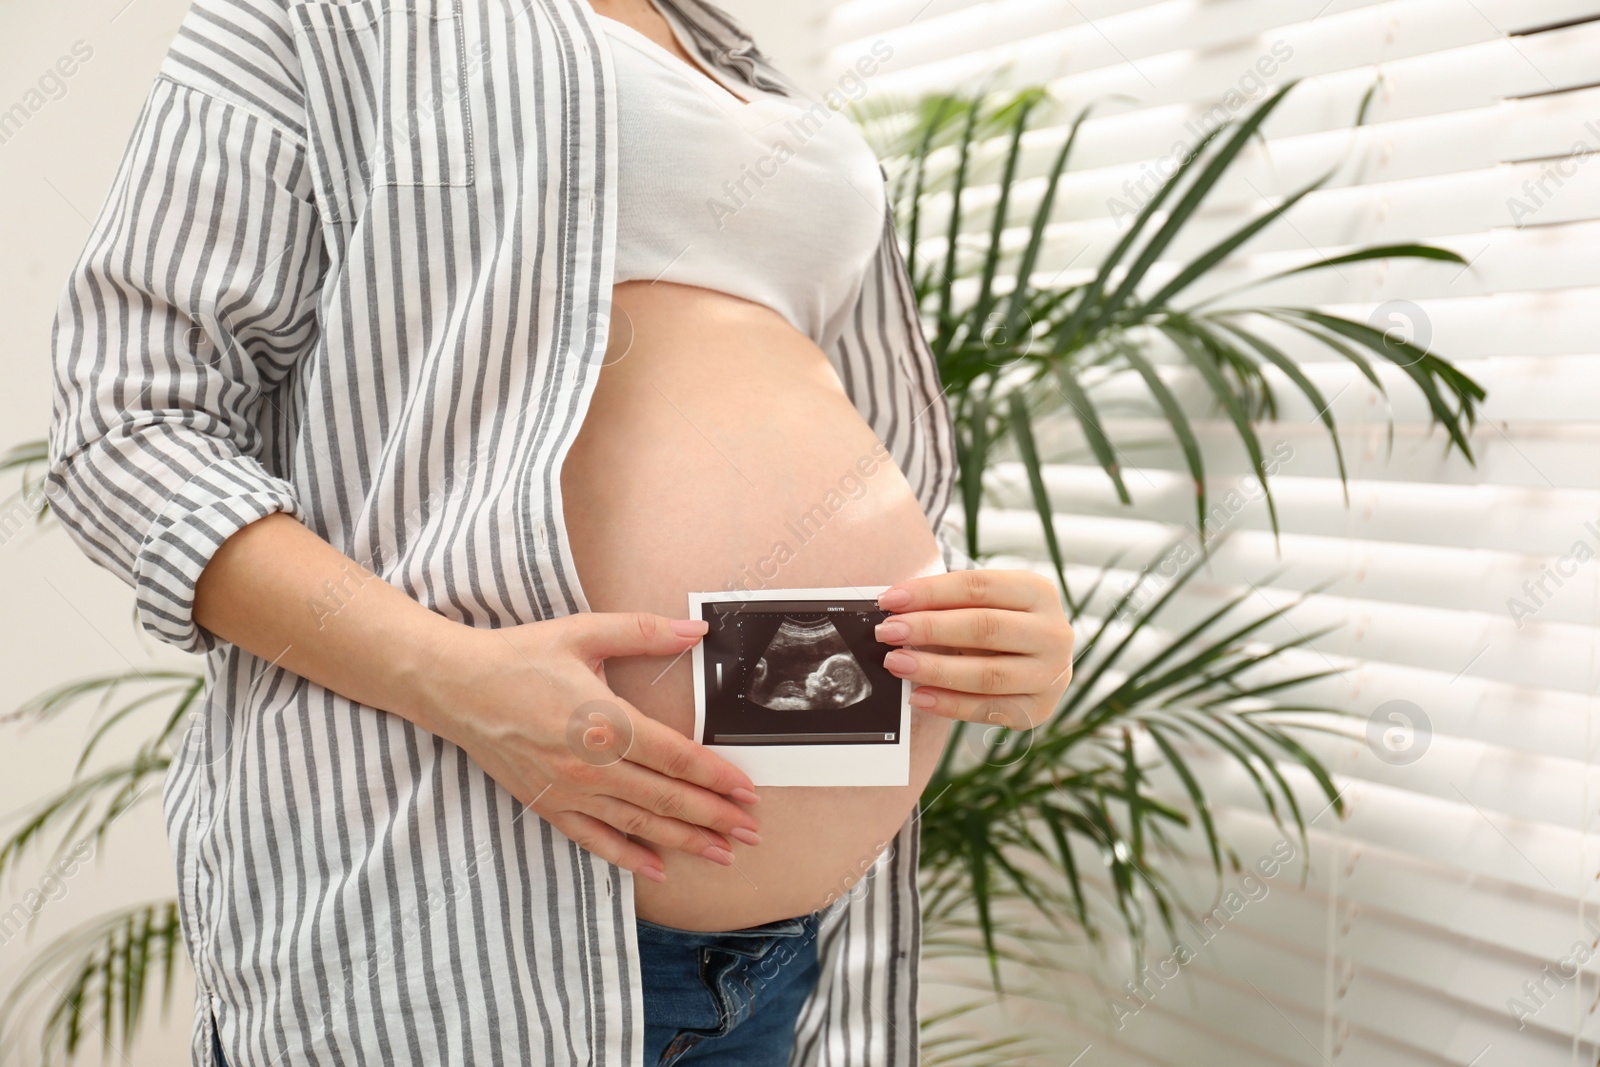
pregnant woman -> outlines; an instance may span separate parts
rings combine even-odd
[[[936,536],[954,475],[948,412],[917,319],[876,162],[847,119],[776,72],[733,19],[702,0],[197,0],[164,63],[58,314],[50,499],[84,550],[136,587],[139,623],[163,642],[206,655],[207,686],[164,790],[186,941],[197,979],[195,1064],[421,1065],[916,1064],[917,806],[954,718],[1026,728],[1050,717],[1068,681],[1072,637],[1051,584],[1028,572],[980,571]],[[694,742],[687,592],[753,586],[884,586],[886,668],[916,685],[909,786],[765,789]],[[877,41],[847,76],[858,86],[889,54]]]

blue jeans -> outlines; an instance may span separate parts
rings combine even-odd
[[[645,1026],[644,1067],[727,1064],[739,1067],[784,1067],[788,1063],[799,1013],[818,980],[817,930],[820,912],[742,930],[702,933],[637,921]]]

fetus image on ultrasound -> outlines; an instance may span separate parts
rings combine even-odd
[[[816,619],[790,616],[784,619],[754,667],[746,699],[752,703],[774,711],[819,711],[845,708],[865,700],[873,692],[870,680],[829,617]]]
[[[781,596],[753,597],[747,594],[701,601],[694,610],[710,625],[698,648],[698,699],[704,700],[701,739],[708,745],[896,745],[908,713],[908,685],[888,671],[882,662],[890,647],[876,640],[874,629],[888,615],[873,599],[801,598],[788,594],[802,591],[778,590]]]

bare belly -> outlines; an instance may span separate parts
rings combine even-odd
[[[627,283],[615,289],[610,348],[588,413],[562,470],[563,508],[578,575],[592,611],[642,610],[684,618],[688,591],[884,584],[944,570],[939,547],[906,480],[844,392],[825,354],[771,309],[709,290],[663,283]],[[634,881],[638,915],[652,922],[702,931],[741,928],[815,911],[850,888],[905,822],[934,768],[948,732],[948,721],[913,710],[910,784],[905,787],[759,787],[760,846],[735,844],[733,868],[662,848],[666,882]],[[691,737],[694,719],[691,656],[675,659],[637,657],[609,660],[604,670],[612,690],[643,712]]]

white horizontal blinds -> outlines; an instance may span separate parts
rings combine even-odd
[[[1266,126],[1267,148],[1249,151],[1150,279],[1157,286],[1196,253],[1336,165],[1335,177],[1191,292],[1194,299],[1354,246],[1425,239],[1469,258],[1470,268],[1389,262],[1297,277],[1231,301],[1311,305],[1427,340],[1489,390],[1470,466],[1429,425],[1428,409],[1399,369],[1383,369],[1387,403],[1344,361],[1296,334],[1269,330],[1333,403],[1351,477],[1347,506],[1316,410],[1276,375],[1281,419],[1262,436],[1286,458],[1273,482],[1283,537],[1275,542],[1232,427],[1197,405],[1193,415],[1207,451],[1214,526],[1228,529],[1209,571],[1177,601],[1163,630],[1171,635],[1253,583],[1263,606],[1308,594],[1304,607],[1263,637],[1283,641],[1336,622],[1340,629],[1285,660],[1286,671],[1351,666],[1302,696],[1349,711],[1351,738],[1312,736],[1305,743],[1340,773],[1350,817],[1323,814],[1312,827],[1315,862],[1305,889],[1280,877],[1180,970],[1189,977],[1108,1009],[1126,972],[1086,962],[1062,978],[1064,992],[1016,1016],[1086,1064],[1562,1065],[1597,1062],[1600,958],[1579,959],[1600,937],[1600,845],[1592,831],[1600,792],[1600,344],[1600,158],[1600,30],[1600,0],[992,0],[850,0],[830,8],[826,69],[843,68],[881,37],[895,52],[868,87],[885,101],[958,86],[1048,84],[1073,110],[1120,94],[1137,102],[1105,105],[1084,125],[1039,269],[1064,285],[1083,280],[1117,239],[1162,158],[1197,139],[1209,108],[1240,115],[1288,77],[1305,79]],[[1123,452],[1135,507],[1122,507],[1070,422],[1041,428],[1057,528],[1082,588],[1119,554],[1148,560],[1194,519],[1189,477],[1160,420],[1119,416],[1107,424]],[[1044,549],[1020,468],[1002,465],[989,478],[984,550],[1041,561]],[[1204,759],[1220,822],[1247,866],[1281,840],[1242,770]],[[1422,757],[1406,765],[1381,760],[1361,735],[1376,709],[1398,698],[1422,707],[1433,728]],[[1013,202],[1019,214],[1034,207],[1065,127],[1029,137]],[[1146,394],[1137,384],[1114,382],[1099,393],[1117,413]],[[1196,886],[1209,888],[1210,861],[1199,841],[1184,841]],[[978,243],[989,223],[978,189],[965,230]],[[1349,124],[1376,81],[1366,128]],[[1195,397],[1194,383],[1173,366],[1173,387]],[[943,255],[937,236],[920,251]]]

